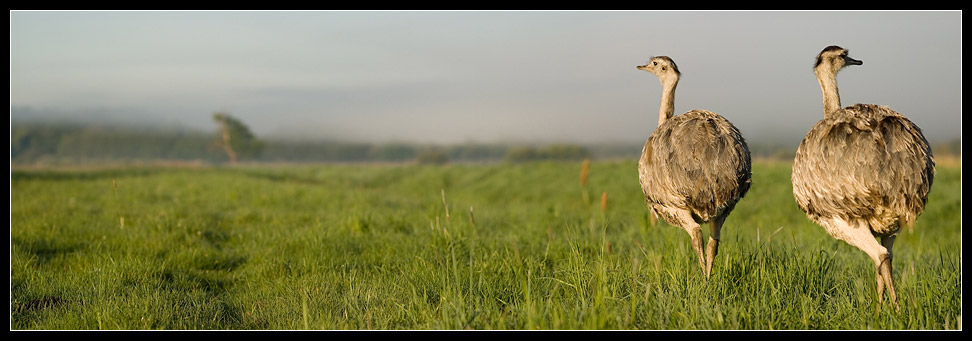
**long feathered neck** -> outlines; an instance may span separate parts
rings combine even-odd
[[[674,110],[674,103],[675,91],[678,81],[678,76],[673,77],[661,80],[662,88],[661,102],[659,110],[658,126],[661,126],[665,121],[673,116]]]
[[[836,78],[836,72],[829,70],[816,69],[815,73],[820,84],[823,97],[823,103],[825,118],[837,110],[841,108],[840,100]]]

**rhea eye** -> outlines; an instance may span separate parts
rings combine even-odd
[[[656,66],[657,66],[657,62],[653,62],[653,65]]]

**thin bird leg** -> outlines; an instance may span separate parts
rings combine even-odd
[[[878,302],[883,302],[884,284],[884,277],[882,271],[881,264],[884,262],[882,261],[876,264],[876,286]]]
[[[889,297],[892,303],[898,308],[898,304],[892,276],[892,259],[893,261],[892,252],[893,243],[896,237],[895,235],[881,237],[881,243],[887,250],[887,256],[881,260],[881,262],[878,266],[879,296],[879,298],[881,294],[880,290],[882,279],[888,291]]]
[[[724,216],[719,216],[710,223],[710,234],[708,243],[706,249],[706,265],[705,272],[708,279],[710,276],[714,258],[718,253],[718,249],[721,229],[726,217]]]
[[[851,223],[838,218],[833,218],[829,220],[820,221],[821,224],[829,234],[858,248],[864,252],[871,258],[875,265],[876,269],[877,294],[878,302],[882,302],[885,287],[889,288],[892,293],[894,291],[890,273],[891,266],[890,261],[891,256],[888,248],[879,243],[871,232],[866,223]],[[893,238],[881,238],[885,245],[890,246],[893,242]],[[889,295],[895,297],[893,293]]]
[[[684,209],[666,208],[662,207],[658,213],[671,223],[684,229],[689,235],[691,239],[691,243],[698,256],[701,271],[705,274],[705,256],[703,250],[702,232],[699,224],[695,222],[690,212]]]
[[[697,252],[701,269],[705,273],[706,271],[706,266],[705,257],[703,253],[702,238],[702,233],[701,228],[698,224],[694,224],[686,228],[686,230],[689,234],[691,238],[692,246]]]

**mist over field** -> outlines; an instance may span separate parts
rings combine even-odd
[[[749,141],[794,146],[822,115],[821,92],[811,69],[815,55],[827,45],[842,45],[865,64],[844,70],[839,76],[842,104],[869,103],[888,105],[918,124],[933,145],[961,137],[961,11],[306,11],[177,11],[86,11],[82,12],[12,11],[11,16],[11,121],[114,123],[213,131],[212,113],[226,111],[248,124],[257,136],[270,139],[365,143],[456,144],[643,143],[656,125],[660,88],[656,77],[634,68],[654,55],[673,57],[683,74],[676,96],[675,114],[701,108],[719,113],[734,123]]]

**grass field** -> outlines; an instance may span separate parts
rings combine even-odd
[[[901,310],[876,303],[874,265],[864,253],[828,235],[797,208],[791,193],[789,162],[759,161],[753,165],[753,187],[728,218],[711,278],[706,282],[684,231],[661,222],[651,224],[638,181],[635,161],[593,162],[586,187],[580,185],[581,163],[548,163],[424,166],[416,165],[356,165],[201,167],[145,167],[81,170],[11,171],[10,283],[11,329],[240,329],[855,329],[961,329],[961,166],[939,164],[925,213],[895,243],[894,273]]]

